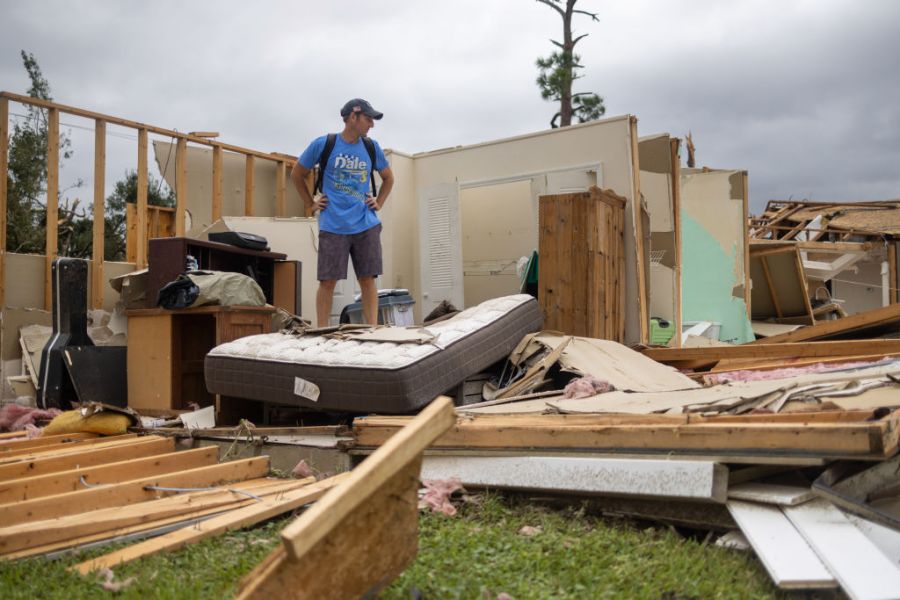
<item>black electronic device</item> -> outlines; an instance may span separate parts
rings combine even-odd
[[[208,233],[208,237],[209,241],[227,244],[242,248],[259,251],[268,251],[269,247],[266,238],[252,233],[232,231]]]

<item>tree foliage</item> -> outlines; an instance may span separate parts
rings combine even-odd
[[[535,63],[540,72],[536,82],[540,89],[542,98],[559,103],[559,110],[553,117],[550,123],[552,128],[570,126],[574,117],[579,123],[599,119],[605,112],[603,98],[595,93],[588,92],[572,93],[573,82],[581,77],[577,72],[585,67],[580,63],[581,57],[574,52],[576,44],[589,34],[582,34],[573,38],[572,27],[572,17],[577,14],[588,16],[593,21],[599,21],[596,13],[575,9],[576,0],[535,0],[548,6],[559,14],[563,23],[563,41],[550,40],[559,49],[546,57],[539,57]]]

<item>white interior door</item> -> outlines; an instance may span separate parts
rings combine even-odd
[[[420,189],[418,193],[419,234],[421,291],[421,313],[423,317],[429,313],[443,300],[447,300],[461,310],[464,306],[464,296],[458,184],[454,182],[449,184],[441,184]]]

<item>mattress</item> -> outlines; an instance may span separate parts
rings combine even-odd
[[[416,330],[417,336],[431,341],[401,343],[347,339],[331,336],[278,333],[249,336],[215,347],[205,358],[205,381],[211,393],[284,405],[331,411],[401,414],[417,410],[461,382],[507,356],[526,334],[540,330],[542,323],[541,312],[535,298],[521,294],[492,299],[465,310],[451,318]]]

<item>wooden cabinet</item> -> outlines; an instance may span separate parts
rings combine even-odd
[[[137,410],[144,409],[164,410],[171,409],[187,409],[192,402],[204,407],[216,402],[216,396],[207,392],[204,379],[204,357],[214,346],[246,336],[271,332],[274,307],[226,306],[205,306],[180,310],[142,309],[125,311],[128,318],[128,339],[127,368],[129,406]]]
[[[624,342],[625,321],[624,303],[625,291],[624,264],[624,215],[625,199],[609,191],[592,187],[588,192],[541,196],[539,202],[539,258],[538,297],[544,316],[544,328],[569,334]]]
[[[185,272],[187,255],[192,256],[197,262],[200,269],[242,273],[251,277],[261,286],[267,303],[274,304],[275,261],[286,259],[286,254],[251,250],[220,243],[181,237],[174,238],[158,238],[149,240],[149,258],[146,296],[149,307],[156,306],[156,301],[159,290]]]

